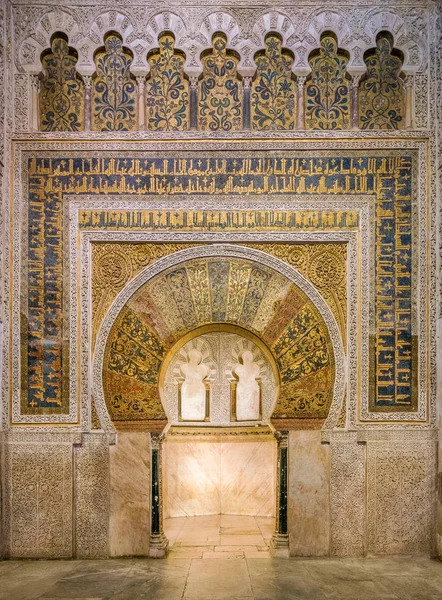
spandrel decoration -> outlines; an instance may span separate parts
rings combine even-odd
[[[280,35],[271,32],[265,39],[265,52],[260,54],[255,57],[257,68],[256,76],[252,84],[251,102],[252,128],[260,130],[294,129],[296,121],[296,84],[293,78],[291,70],[293,62],[293,56],[287,51],[283,52]]]
[[[378,37],[376,48],[372,52],[368,51],[364,57],[367,68],[366,76],[361,82],[359,90],[359,125],[361,129],[402,129],[404,125],[404,101],[403,84],[400,74],[402,66],[402,60],[394,54],[393,45],[389,35]]]
[[[189,84],[184,74],[185,55],[174,48],[174,36],[168,32],[159,37],[159,50],[147,57],[150,69],[150,77],[147,82],[146,99],[147,117],[146,121],[148,130],[161,130],[165,131],[184,130],[189,129]]]
[[[93,81],[92,101],[93,109],[93,130],[98,131],[131,131],[137,129],[136,108],[136,85],[130,73],[130,67],[132,60],[130,52],[123,47],[121,38],[118,34],[110,33],[105,39],[105,47],[97,52],[95,56],[96,68],[96,75]]]
[[[339,50],[334,34],[330,33],[322,36],[321,41],[321,47],[310,55],[309,62],[312,72],[306,83],[305,94],[305,123],[306,129],[319,129],[323,130],[336,129],[348,129],[350,125],[350,94],[349,79],[346,72],[348,60],[348,54]]]
[[[62,36],[55,36],[52,41],[50,51],[43,56],[42,61],[43,72],[41,77],[40,96],[40,131],[81,131],[84,127],[84,84],[76,70],[77,57],[75,51],[69,48],[67,40]]]
[[[203,77],[199,85],[198,116],[199,129],[214,131],[236,131],[242,129],[242,87],[237,77],[237,66],[239,59],[236,54],[227,50],[227,40],[225,35],[221,33],[216,33],[213,38],[211,52],[202,58],[203,68]]]

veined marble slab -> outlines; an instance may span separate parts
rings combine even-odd
[[[176,517],[196,515],[231,514],[270,517],[275,516],[276,474],[276,440],[255,441],[228,439],[223,440],[203,439],[193,440],[177,437],[167,439],[163,446],[164,517]]]

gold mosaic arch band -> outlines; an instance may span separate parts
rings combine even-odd
[[[344,366],[345,362],[342,343],[336,322],[330,310],[316,290],[298,273],[292,268],[278,260],[259,251],[221,244],[204,248],[206,257],[215,257],[244,258],[257,261],[266,267],[282,273],[296,285],[300,285],[303,292],[317,305],[318,315],[322,314],[331,336],[330,349],[333,348],[333,361],[335,365],[334,388],[332,407],[328,419],[338,419],[343,399],[345,377]],[[103,385],[105,381],[103,376],[108,350],[104,351],[104,342],[111,334],[122,309],[126,303],[142,285],[172,265],[179,265],[193,259],[201,259],[201,248],[197,249],[193,248],[162,259],[146,270],[128,284],[116,299],[108,313],[101,327],[97,342],[97,350],[94,360],[94,395],[101,422],[105,421],[110,425],[105,402]]]

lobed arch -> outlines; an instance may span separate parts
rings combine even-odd
[[[93,358],[91,391],[102,428],[106,431],[113,432],[115,428],[108,411],[105,395],[103,373],[110,335],[117,320],[130,299],[137,301],[136,294],[147,284],[173,267],[181,267],[190,261],[205,259],[212,260],[217,259],[222,260],[226,259],[249,261],[256,263],[284,278],[302,292],[312,304],[326,327],[334,364],[334,374],[331,403],[326,420],[320,421],[324,428],[333,428],[337,423],[343,403],[346,384],[346,362],[343,344],[337,323],[327,304],[314,286],[294,268],[262,251],[229,244],[216,244],[208,246],[201,246],[182,250],[161,259],[145,269],[129,282],[116,298],[103,321],[98,334]]]
[[[175,34],[176,48],[186,53],[186,70],[189,75],[199,75],[202,70],[200,58],[201,52],[210,49],[212,34],[219,30],[227,36],[228,46],[237,51],[240,56],[239,71],[242,75],[252,76],[255,68],[251,58],[263,45],[264,36],[272,30],[282,36],[284,46],[295,54],[294,72],[305,75],[309,72],[308,55],[319,46],[321,34],[327,30],[333,31],[338,39],[339,47],[350,53],[349,69],[355,71],[364,69],[363,54],[371,47],[375,46],[376,35],[385,29],[394,35],[395,46],[404,53],[404,72],[416,72],[423,69],[426,63],[426,33],[408,22],[401,14],[390,9],[374,9],[367,12],[360,23],[352,22],[344,11],[333,8],[329,10],[317,9],[308,18],[296,23],[292,17],[279,10],[268,11],[258,17],[254,24],[243,23],[228,11],[215,11],[204,16],[191,33],[179,13],[168,10],[158,12],[151,16],[143,32],[133,21],[132,16],[119,9],[104,11],[96,15],[92,23],[84,31],[73,15],[65,9],[45,12],[36,23],[34,32],[19,44],[15,60],[18,71],[37,75],[40,70],[39,56],[49,45],[51,36],[59,30],[68,36],[69,42],[79,53],[78,70],[81,75],[91,75],[94,69],[93,56],[97,48],[102,45],[103,34],[112,29],[122,36],[124,45],[128,46],[134,54],[133,71],[135,75],[147,74],[146,56],[158,43],[158,34],[165,29]]]

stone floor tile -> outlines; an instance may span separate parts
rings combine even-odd
[[[251,580],[252,588],[255,600],[327,600],[327,597],[316,582],[312,582],[308,578],[292,576],[280,579],[270,578],[255,578],[251,575]],[[264,562],[259,559],[256,560]]]
[[[262,559],[266,558],[267,559],[271,558],[270,551],[260,551],[256,550],[254,551],[244,551],[245,558],[251,558],[249,559],[255,558]]]
[[[220,545],[240,546],[247,545],[251,545],[260,546],[265,545],[264,540],[261,535],[220,535]]]
[[[440,582],[429,579],[426,577],[420,577],[412,576],[408,573],[394,576],[388,575],[381,576],[382,585],[401,600],[440,600],[442,597],[442,588]]]
[[[323,583],[320,588],[328,600],[398,600],[398,596],[391,591],[384,587],[380,581],[363,580],[363,581],[346,579],[348,580],[335,580],[334,583]]]
[[[235,551],[223,552],[219,552],[215,551],[211,552],[203,552],[203,559],[233,559],[244,558],[245,552],[240,548]]]
[[[9,571],[4,572],[4,575],[0,577],[0,600],[29,600],[41,597],[49,589],[61,578],[78,567],[78,562],[72,561],[18,561],[18,567]]]
[[[258,546],[252,546],[254,545],[246,546],[248,545],[240,546],[231,545],[233,546],[222,545],[224,546],[219,545],[215,546],[214,550],[217,552],[223,552],[238,551],[239,547],[242,551],[258,551]],[[267,547],[264,548],[267,549]]]
[[[246,561],[243,559],[221,559],[219,560],[193,560],[190,568],[189,575],[184,596],[184,600],[216,600],[247,597],[253,598],[253,594],[250,582]]]

